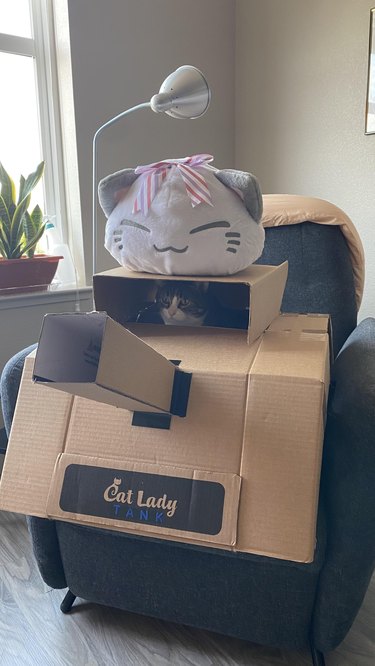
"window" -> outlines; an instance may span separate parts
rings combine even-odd
[[[35,47],[32,30],[29,0],[12,0],[12,4],[5,0],[0,0],[1,31],[0,42],[0,70],[2,74],[2,89],[6,92],[6,103],[1,104],[0,142],[1,150],[0,159],[17,184],[21,173],[25,175],[31,172],[42,159],[42,153],[39,135],[38,104],[35,71]],[[40,202],[42,209],[46,209],[44,195],[41,184],[33,197]]]
[[[59,88],[54,27],[54,3],[50,0],[0,0],[0,65],[2,88],[2,101],[0,113],[0,160],[18,185],[20,175],[28,175],[43,158],[46,165],[43,180],[34,191],[32,204],[39,203],[44,213],[53,219],[61,234],[63,242],[69,244],[78,272],[80,286],[84,283],[83,254],[77,224],[73,233],[69,226],[68,211],[72,206],[66,194],[66,176],[64,172],[63,155],[64,150],[60,108],[61,92]],[[70,174],[76,172],[71,167],[71,148],[69,148]],[[60,23],[63,3],[57,3],[60,8]],[[77,219],[77,206],[75,205],[75,219]]]

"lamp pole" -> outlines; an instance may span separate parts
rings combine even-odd
[[[92,222],[93,274],[96,274],[97,264],[97,185],[98,139],[103,131],[117,122],[124,117],[136,111],[147,108],[157,113],[164,112],[175,118],[184,119],[195,119],[204,114],[208,108],[212,96],[207,82],[203,74],[195,66],[185,65],[180,67],[166,78],[161,87],[158,94],[154,95],[149,102],[142,103],[128,109],[115,116],[98,128],[93,137],[92,152]]]
[[[97,157],[98,149],[97,151],[98,139],[104,130],[111,126],[124,117],[138,110],[145,108],[151,108],[150,102],[145,102],[130,108],[115,116],[98,128],[93,138],[92,151],[92,163],[93,167],[92,180],[92,231],[93,237],[92,241],[93,253],[92,260],[93,258],[93,276],[96,272],[97,266],[97,194],[96,190],[97,184]]]

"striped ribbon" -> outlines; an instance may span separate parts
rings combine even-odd
[[[194,156],[178,159],[169,159],[143,166],[139,166],[135,169],[135,173],[141,175],[142,179],[139,191],[133,205],[133,213],[141,212],[146,216],[150,208],[152,202],[167,175],[168,170],[173,167],[177,168],[184,182],[187,194],[191,201],[193,208],[201,203],[206,203],[212,206],[212,199],[205,179],[197,169],[198,166],[204,167],[213,160],[213,156],[206,154],[199,154]]]

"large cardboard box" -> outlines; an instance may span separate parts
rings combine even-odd
[[[279,315],[287,271],[285,263],[279,267],[253,266],[232,278],[207,278],[221,301],[249,314],[248,330],[203,327],[192,329],[133,322],[141,304],[149,301],[155,291],[156,277],[116,269],[94,277],[96,309],[105,313],[50,315],[44,321],[37,355],[27,359],[0,486],[0,507],[7,510],[152,536],[306,562],[313,560],[322,446],[329,379],[329,317],[322,315]]]

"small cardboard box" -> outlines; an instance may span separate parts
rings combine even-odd
[[[250,304],[248,330],[201,327],[192,329],[135,322],[140,305],[152,299],[157,276],[130,273],[120,268],[94,277],[96,307],[109,313],[58,315],[46,317],[36,358],[27,358],[0,487],[0,507],[7,510],[152,536],[306,562],[313,560],[322,446],[329,379],[329,317],[321,315],[278,315],[288,270],[285,264],[278,267],[255,266],[229,278],[207,278],[220,300],[242,311]]]
[[[138,337],[102,312],[72,313],[46,315],[43,322],[35,363],[33,378],[37,383],[43,383],[73,394],[133,411],[156,412],[164,412],[185,417],[191,374],[182,371],[173,363],[147,345]]]

